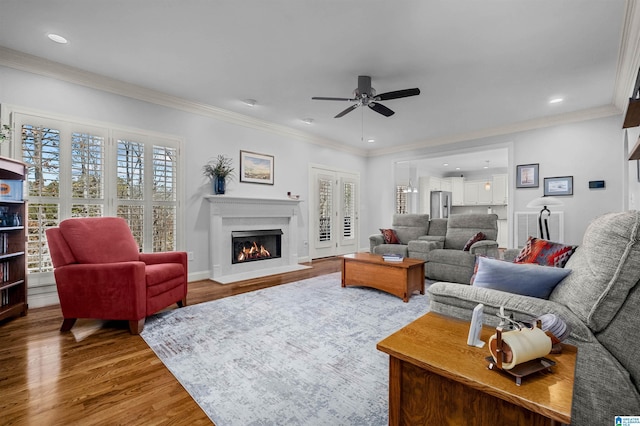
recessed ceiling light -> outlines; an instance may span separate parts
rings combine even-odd
[[[257,102],[255,99],[245,99],[241,101],[247,106],[251,107],[255,106]]]
[[[367,142],[370,143],[374,143],[375,141],[375,139],[368,139]]]
[[[60,35],[53,33],[49,33],[47,36],[49,39],[57,43],[62,44],[67,44],[68,42],[68,40],[64,37]]]
[[[313,123],[314,121],[314,119],[312,118],[303,118],[302,120],[305,124],[309,125]]]
[[[454,169],[459,170],[460,170],[460,167],[457,167]]]
[[[443,163],[444,168],[445,167],[449,166],[449,164],[447,163]]]
[[[555,98],[554,98],[549,101],[550,104],[554,104],[563,102],[563,98],[559,97]]]

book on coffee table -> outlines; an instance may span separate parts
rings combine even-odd
[[[403,256],[399,254],[383,254],[382,256],[384,261],[391,262],[402,262],[403,260]]]

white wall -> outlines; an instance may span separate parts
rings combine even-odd
[[[623,210],[627,204],[625,187],[630,186],[635,197],[631,206],[640,204],[640,185],[633,181],[635,170],[627,167],[621,115],[444,146],[423,148],[396,154],[366,158],[307,142],[294,136],[249,127],[136,100],[9,68],[0,67],[0,104],[8,104],[81,118],[176,135],[184,138],[186,155],[186,251],[194,251],[195,259],[189,264],[191,273],[206,276],[209,266],[208,255],[208,202],[202,197],[211,193],[209,182],[201,175],[201,168],[205,161],[219,154],[230,155],[238,163],[239,149],[275,155],[275,182],[274,186],[240,183],[236,180],[228,185],[228,193],[241,196],[285,197],[288,190],[308,200],[308,163],[325,165],[361,173],[360,248],[368,248],[368,236],[379,228],[389,226],[394,209],[394,162],[428,156],[457,149],[471,149],[484,146],[510,147],[511,169],[517,164],[540,163],[540,189],[514,189],[513,170],[509,170],[512,212],[526,209],[527,201],[542,195],[543,177],[572,175],[574,179],[574,196],[565,197],[565,241],[578,244],[590,219],[605,212]],[[308,255],[308,248],[303,242],[308,239],[308,205],[305,200],[301,205],[298,251],[303,258]],[[588,190],[588,180],[606,180],[605,190]],[[637,137],[637,131],[628,143],[633,146]]]
[[[209,263],[208,231],[209,227],[209,204],[203,197],[212,193],[211,185],[203,175],[201,169],[205,162],[219,154],[224,154],[233,158],[237,171],[239,164],[239,150],[245,150],[274,155],[274,185],[239,183],[237,176],[227,187],[227,194],[237,196],[250,196],[284,198],[289,191],[300,196],[303,201],[300,205],[298,253],[303,260],[308,254],[308,247],[303,244],[308,238],[308,172],[310,163],[326,165],[359,173],[362,182],[366,182],[366,158],[322,146],[291,136],[239,125],[208,117],[161,106],[9,68],[0,67],[0,105],[11,105],[75,118],[92,120],[179,136],[185,140],[185,178],[186,200],[185,211],[186,251],[194,251],[194,260],[189,263],[190,277],[195,279],[208,277]]]
[[[370,182],[366,199],[369,205],[367,217],[368,233],[374,233],[377,228],[389,226],[394,209],[393,189],[393,163],[411,158],[432,157],[445,150],[460,149],[468,150],[484,146],[507,146],[510,150],[510,212],[527,211],[526,204],[531,200],[543,195],[543,177],[574,176],[574,196],[561,197],[565,204],[560,209],[565,212],[565,243],[579,244],[588,223],[598,215],[612,211],[620,211],[625,209],[624,195],[628,177],[626,170],[626,152],[623,139],[622,115],[609,117],[516,133],[440,147],[434,147],[371,158],[367,165]],[[540,187],[535,189],[515,189],[514,177],[516,164],[540,163]],[[588,180],[606,180],[606,188],[602,190],[588,190]]]

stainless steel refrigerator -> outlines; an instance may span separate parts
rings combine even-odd
[[[430,204],[430,219],[441,218],[448,218],[450,214],[452,198],[452,193],[448,191],[431,191],[430,195],[431,199]]]

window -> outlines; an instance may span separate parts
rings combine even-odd
[[[333,212],[333,182],[331,179],[319,178],[318,183],[319,190],[318,197],[319,198],[318,202],[320,210],[318,216],[319,223],[318,224],[318,234],[320,242],[330,241],[332,237],[331,232],[331,226],[332,228],[331,220]]]
[[[353,225],[356,207],[355,202],[355,189],[356,185],[352,182],[343,182],[343,201],[342,205],[343,213],[343,233],[342,237],[345,239],[354,238],[355,235]]]
[[[28,165],[27,188],[28,200],[28,270],[30,274],[50,272],[53,268],[49,257],[45,230],[56,226],[65,218],[76,217],[119,216],[127,221],[138,244],[142,251],[166,251],[179,249],[178,226],[180,222],[178,204],[181,198],[178,182],[180,140],[140,133],[129,133],[103,126],[91,126],[80,123],[14,112],[15,129],[20,129],[22,160]]]

